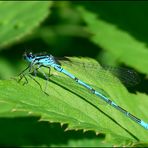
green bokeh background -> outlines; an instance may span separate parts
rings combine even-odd
[[[19,39],[10,40],[10,42],[0,45],[0,79],[9,79],[17,75],[26,65],[22,58],[24,51],[28,50],[34,52],[46,52],[58,57],[69,56],[80,56],[93,58],[102,63],[113,65],[120,65],[125,66],[125,63],[115,58],[108,52],[107,54],[100,44],[95,44],[91,39],[92,33],[85,28],[87,25],[76,7],[81,6],[87,10],[99,16],[100,19],[111,24],[114,24],[118,29],[126,31],[138,41],[144,43],[147,48],[148,41],[148,28],[147,30],[148,22],[148,2],[113,2],[109,1],[91,2],[92,1],[82,2],[77,1],[75,2],[62,2],[58,1],[56,2],[50,2],[45,9],[47,9],[46,14],[38,22],[38,23],[31,28],[32,25],[29,21],[25,22],[28,29],[27,33],[20,32],[21,36],[17,35]],[[21,117],[12,114],[12,117],[6,118],[5,116],[0,118],[0,145],[26,146],[30,145],[34,145],[38,146],[42,145],[57,146],[112,146],[112,143],[101,143],[106,135],[102,134],[96,136],[95,132],[88,132],[84,133],[81,131],[69,131],[65,132],[66,124],[61,128],[60,124],[58,123],[39,122],[37,117]],[[147,81],[146,77],[147,73],[142,72],[137,68],[127,65],[127,67],[134,68],[139,74],[141,78],[141,84],[133,89],[144,93],[148,93],[147,88]],[[10,35],[11,37],[11,32],[7,32],[6,36],[2,36],[2,26],[6,23],[8,31],[12,27],[13,23],[7,24],[7,17],[2,18],[0,21],[0,38],[4,38],[5,38],[6,42]],[[26,16],[39,11],[35,8],[31,8],[30,12],[26,12],[22,14]],[[20,11],[18,3],[20,2],[4,2],[7,3],[15,3],[16,13]],[[21,24],[19,24],[13,27],[17,30]],[[1,2],[0,12],[4,11]],[[1,17],[6,14],[0,13]],[[1,39],[1,43],[5,42]],[[12,17],[12,20],[17,18]],[[10,14],[11,9],[8,10]],[[140,60],[141,57],[136,61]]]

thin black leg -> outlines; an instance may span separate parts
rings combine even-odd
[[[39,86],[42,91],[47,95],[49,96],[49,94],[45,92],[42,88],[41,84],[31,75],[28,76],[33,79]]]
[[[49,77],[43,72],[41,70],[41,72],[44,76],[46,78],[46,82],[44,91],[46,92],[47,86],[48,80],[49,82]],[[39,68],[43,67],[47,67],[45,66],[41,65],[36,69],[38,72]],[[49,66],[48,68],[50,69]]]
[[[30,68],[30,65],[27,65],[29,66],[25,68],[22,72],[17,75],[21,77],[20,78],[18,81],[19,83],[21,81],[23,77],[25,78],[26,82],[27,85],[28,81],[24,74],[24,72]],[[25,84],[24,82],[23,86]]]
[[[38,66],[38,68],[34,68],[31,64],[26,68],[19,74],[20,78],[18,82],[20,82],[22,79],[24,77],[26,81],[27,82],[22,85],[24,85],[28,83],[27,77],[24,75],[24,73],[28,68],[29,70],[29,77],[33,79],[39,86],[42,91],[47,95],[49,94],[46,93],[47,85],[48,80],[49,82],[49,77],[43,72],[41,70],[42,75],[43,74],[47,81],[46,80],[45,89],[44,91],[41,85],[31,74],[33,71],[35,78],[37,74],[37,71],[42,67],[44,67],[49,68],[49,76],[52,76],[50,74],[50,67],[45,66],[41,65]]]
[[[30,65],[27,65],[29,66],[25,68],[22,72],[18,74],[18,76],[22,75],[26,70],[30,68]]]
[[[53,75],[51,73],[50,75],[51,69],[51,68],[47,66],[42,66],[48,68],[49,68],[49,77]]]
[[[25,81],[23,85],[28,84],[28,80],[25,75],[22,76],[25,78],[26,82],[25,84]]]

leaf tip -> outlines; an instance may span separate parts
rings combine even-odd
[[[88,130],[87,129],[83,129],[83,133],[87,132]]]
[[[29,115],[33,113],[34,112],[29,111],[28,113]]]
[[[99,132],[95,132],[95,133],[97,137],[100,133]]]
[[[16,112],[18,110],[14,108],[10,111],[12,112]]]
[[[64,123],[60,123],[61,127],[63,127]]]
[[[71,129],[67,128],[63,131],[65,132]]]

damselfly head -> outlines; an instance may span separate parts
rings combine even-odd
[[[23,58],[28,61],[30,62],[30,60],[31,62],[34,57],[34,54],[33,56],[32,52],[27,52],[29,53],[25,52],[23,55]]]

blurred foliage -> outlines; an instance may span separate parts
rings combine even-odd
[[[10,1],[6,2],[0,2],[0,79],[2,80],[0,85],[1,89],[0,102],[1,109],[0,110],[0,132],[0,145],[5,146],[47,146],[118,146],[147,146],[148,142],[145,138],[148,136],[147,131],[127,119],[112,109],[106,111],[107,114],[111,112],[113,113],[112,118],[118,120],[118,123],[122,125],[128,129],[129,133],[122,127],[114,128],[112,127],[116,125],[109,125],[115,133],[105,132],[103,129],[97,137],[94,131],[89,131],[85,133],[81,131],[64,131],[68,125],[65,125],[61,128],[59,123],[38,122],[39,118],[36,117],[43,114],[33,114],[28,117],[28,113],[21,112],[23,110],[22,105],[26,110],[26,106],[22,104],[25,102],[26,97],[32,101],[30,97],[31,93],[31,87],[32,83],[25,88],[21,86],[15,85],[13,86],[14,80],[3,80],[12,78],[18,75],[27,64],[22,59],[22,55],[26,49],[35,52],[45,52],[50,53],[56,56],[80,56],[93,58],[102,63],[114,65],[121,65],[135,69],[141,77],[141,83],[136,87],[131,90],[139,93],[135,94],[129,93],[124,88],[120,87],[117,89],[104,87],[105,91],[107,89],[113,98],[116,96],[120,99],[115,101],[120,105],[135,113],[144,120],[146,121],[148,100],[147,80],[146,76],[148,73],[147,63],[148,53],[148,37],[148,29],[147,31],[148,22],[147,18],[148,12],[148,2],[134,2],[130,1],[120,2],[110,1],[90,2],[92,1],[82,2],[77,1],[73,2],[68,1],[62,2],[43,2],[39,1],[29,2]],[[117,135],[123,134],[124,135],[128,134],[133,138],[130,132],[138,137],[138,139],[131,140],[117,137]],[[16,107],[20,108],[20,112],[12,112],[8,111],[14,108],[15,102],[18,106]],[[21,95],[26,89],[28,94],[24,95],[22,100]],[[12,104],[4,101],[9,98]],[[35,108],[29,108],[30,113]],[[12,99],[10,92],[14,92],[17,94],[12,94]],[[37,88],[36,95],[40,93]],[[29,103],[34,105],[35,102],[27,102]],[[53,90],[56,89],[51,85]],[[105,107],[102,105],[101,109]],[[102,123],[107,119],[101,121]],[[19,102],[19,98],[21,103],[16,103]],[[131,101],[128,99],[134,99]],[[43,104],[45,105],[46,100]],[[29,88],[30,92],[27,90]],[[18,98],[17,91],[19,95]]]

